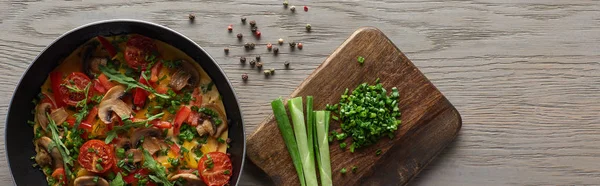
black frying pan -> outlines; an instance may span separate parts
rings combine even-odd
[[[51,71],[57,66],[59,61],[68,56],[74,50],[88,40],[98,35],[108,36],[113,35],[135,33],[160,40],[177,48],[184,52],[199,63],[201,67],[205,70],[215,83],[222,97],[229,122],[229,136],[232,140],[229,151],[233,165],[233,175],[231,179],[232,186],[238,184],[244,162],[245,150],[245,136],[243,122],[238,101],[230,82],[213,58],[208,55],[204,50],[190,39],[175,31],[163,26],[147,22],[135,20],[110,20],[97,22],[82,26],[68,32],[49,45],[33,62],[25,72],[17,86],[10,104],[6,121],[5,142],[6,154],[13,179],[17,185],[47,185],[45,177],[39,169],[31,167],[34,161],[29,159],[36,154],[32,143],[33,135],[33,129],[27,124],[27,120],[33,120],[34,116],[30,111],[35,108],[31,102],[40,92],[40,88]]]

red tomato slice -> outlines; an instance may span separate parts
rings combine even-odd
[[[179,130],[183,122],[187,119],[191,112],[191,110],[189,107],[185,106],[181,106],[181,107],[176,114],[174,121],[174,128],[173,133],[176,135],[178,135],[180,131]]]
[[[97,38],[101,44],[106,50],[110,55],[112,57],[114,57],[117,53],[113,45],[105,38],[101,36],[97,36]]]
[[[149,62],[146,59],[147,56],[150,56],[157,52],[157,47],[153,40],[147,37],[138,35],[133,35],[135,36],[130,37],[126,44],[124,56],[127,63],[131,68],[140,70],[144,70]]]
[[[200,114],[196,112],[191,112],[189,116],[187,121],[191,126],[196,127],[198,125],[198,121],[200,118]]]
[[[166,121],[155,120],[151,122],[152,125],[160,129],[167,129],[172,127],[172,124],[171,123]]]
[[[114,86],[115,85],[111,82],[110,81],[106,76],[107,75],[101,74],[98,77],[99,82],[100,82],[105,89],[108,90]]]
[[[60,85],[62,81],[62,73],[58,71],[54,71],[50,73],[51,84],[51,88],[53,92],[55,102],[57,107],[61,107],[65,106],[65,104],[62,99],[62,96],[60,90]]]
[[[84,91],[88,84],[92,81],[84,74],[79,72],[74,72],[70,75],[65,79],[64,79],[60,85],[59,90],[60,95],[62,101],[68,105],[76,106],[78,102],[92,95],[92,93],[90,90],[86,96]],[[91,101],[91,99],[87,99],[87,103]]]
[[[228,184],[232,173],[232,164],[230,159],[225,153],[221,152],[210,152],[202,157],[199,162],[198,166],[198,170],[202,178],[206,185],[211,186],[222,186]]]
[[[66,174],[64,168],[59,168],[55,169],[51,176],[52,177],[58,181],[60,181],[57,183],[61,183],[66,186],[67,180]]]
[[[88,171],[98,173],[103,173],[111,169],[113,162],[113,156],[112,151],[112,147],[99,140],[94,139],[88,141],[82,145],[80,149],[80,153],[78,159],[79,164]]]

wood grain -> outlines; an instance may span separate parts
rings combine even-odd
[[[59,35],[82,24],[105,19],[130,18],[152,21],[172,28],[188,36],[205,48],[219,63],[231,80],[241,102],[248,135],[270,112],[269,100],[288,95],[338,46],[359,26],[375,26],[383,31],[458,109],[463,119],[463,126],[456,140],[411,183],[417,185],[589,185],[600,183],[600,168],[597,164],[600,160],[600,101],[600,11],[600,2],[587,0],[525,0],[519,1],[497,0],[472,0],[450,1],[435,0],[389,1],[373,0],[336,2],[332,1],[289,1],[298,8],[306,4],[310,8],[308,12],[298,11],[294,14],[282,8],[281,1],[264,0],[184,1],[48,1],[0,0],[0,120],[5,122],[7,109],[14,89],[22,73],[41,50]],[[273,43],[280,38],[302,42],[305,49],[292,52],[285,45],[277,57],[260,48],[246,53],[241,46],[244,42]],[[276,68],[277,75],[265,79],[260,72],[239,65],[237,58],[242,55],[250,57],[261,54],[266,67]],[[250,31],[238,22],[241,15],[257,21],[262,34],[260,41],[247,36],[239,43],[235,37],[238,32],[250,36]],[[242,185],[265,185],[270,182],[252,164],[246,164]],[[0,185],[12,184],[4,156],[0,156]],[[195,13],[197,21],[191,25],[187,20],[187,13]],[[244,84],[239,76],[247,72],[251,79]],[[291,62],[291,70],[282,70],[285,59]],[[225,30],[228,24],[234,24],[234,31],[231,35]],[[309,22],[314,30],[307,34],[303,28]],[[222,50],[229,45],[232,51],[227,57]],[[5,154],[3,139],[0,143],[0,154]],[[0,125],[0,131],[4,132],[4,125]]]
[[[365,82],[373,84],[378,78],[387,90],[397,86],[400,95],[399,102],[402,124],[392,139],[384,138],[376,144],[356,150],[354,153],[339,148],[339,142],[335,142],[330,145],[332,176],[333,183],[337,185],[404,185],[418,174],[445,147],[455,138],[461,126],[461,119],[459,113],[435,87],[393,43],[378,29],[370,27],[365,27],[357,30],[337,49],[310,75],[300,85],[288,98],[314,96],[314,110],[323,110],[327,104],[334,104],[339,102],[340,96],[348,87],[353,88]],[[277,185],[300,185],[294,166],[282,138],[276,121],[273,116],[269,116],[247,139],[247,156],[256,165],[265,171]],[[341,175],[339,171],[344,168],[349,170],[354,166],[359,167],[356,174]],[[332,119],[330,126],[332,130],[340,130],[340,123]],[[365,58],[364,64],[359,64],[356,59],[359,55]],[[376,155],[376,150],[382,150],[381,155]],[[345,143],[350,144],[351,140],[346,138]]]

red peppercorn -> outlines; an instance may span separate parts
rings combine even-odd
[[[269,51],[272,49],[272,44],[271,43],[267,43],[267,45],[266,46]]]
[[[229,25],[227,29],[230,31],[234,30],[233,29],[232,25]]]
[[[308,11],[308,7],[306,6],[304,6],[304,11],[307,12]]]
[[[255,34],[258,38],[259,37],[261,36],[261,32],[260,31],[256,31]]]
[[[301,43],[297,43],[297,47],[298,49],[302,49],[303,48],[303,44]]]

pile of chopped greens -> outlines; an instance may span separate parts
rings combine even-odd
[[[339,104],[332,105],[328,105],[327,109],[332,111],[337,114],[341,120],[341,125],[342,133],[338,133],[333,130],[330,140],[334,138],[338,140],[343,140],[348,137],[352,137],[352,144],[348,147],[352,153],[355,149],[376,143],[381,137],[386,136],[392,138],[399,125],[401,124],[401,120],[399,119],[400,113],[398,105],[399,93],[397,88],[393,86],[391,94],[388,95],[386,90],[377,79],[374,85],[370,85],[366,83],[361,84],[353,90],[350,94],[348,88],[341,97]],[[346,143],[341,143],[340,148],[346,148]],[[332,117],[335,119],[338,117]]]

